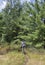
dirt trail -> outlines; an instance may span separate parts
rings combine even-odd
[[[8,59],[7,55],[5,58],[5,55],[0,55],[0,60],[7,61],[5,60],[9,60]]]
[[[23,65],[28,65],[29,61],[30,63],[30,57],[29,59],[28,55],[25,55],[25,60]]]

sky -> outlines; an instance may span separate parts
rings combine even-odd
[[[6,4],[6,0],[0,0],[0,11],[5,8]],[[23,0],[20,2],[29,1],[27,2],[31,1],[29,2],[34,2],[34,0]]]
[[[4,9],[6,5],[6,1],[4,0],[0,0],[0,10]]]

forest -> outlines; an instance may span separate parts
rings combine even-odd
[[[34,3],[33,0],[31,1],[33,2],[29,2],[26,0],[24,0],[24,2],[20,0],[3,0],[6,1],[6,5],[5,8],[3,8],[0,12],[0,65],[45,65],[45,0],[34,0]],[[25,41],[25,44],[26,46],[24,50],[21,46],[22,41]],[[25,54],[21,52],[23,51],[27,52]]]
[[[44,1],[42,0],[38,1],[40,0],[35,0],[34,4],[33,2],[27,2],[27,1],[23,3],[20,2],[20,0],[7,0],[7,2],[6,6],[0,13],[0,45],[9,45],[13,44],[11,45],[19,44],[20,45],[22,40],[25,40],[26,44],[36,48],[45,48],[45,0]]]

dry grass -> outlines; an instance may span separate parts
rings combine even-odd
[[[4,55],[0,55],[0,65],[22,65],[24,61],[24,55],[21,53],[13,51],[14,52],[9,52],[8,54]]]
[[[25,65],[45,65],[45,53],[41,53],[33,52],[35,53],[31,52],[28,52],[28,59],[29,57],[27,64]]]
[[[0,55],[0,65],[45,65],[45,53],[32,52],[27,51],[27,54],[25,55],[20,52],[16,51],[11,51],[13,52],[10,52],[4,55]]]

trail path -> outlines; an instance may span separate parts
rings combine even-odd
[[[8,59],[7,55],[5,58],[5,55],[0,55],[0,60],[7,61],[5,60],[9,60]]]
[[[30,59],[27,53],[25,56],[25,60],[23,65],[30,65],[28,64],[30,61]]]

